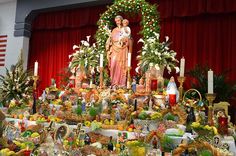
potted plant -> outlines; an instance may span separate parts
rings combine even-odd
[[[75,51],[72,55],[68,55],[71,60],[70,64],[69,62],[69,67],[72,73],[77,75],[78,77],[79,75],[80,82],[81,82],[86,79],[87,79],[87,77],[92,75],[95,74],[95,69],[98,65],[99,55],[97,52],[97,48],[95,44],[95,43],[91,46],[89,42],[90,36],[87,36],[87,40],[82,40],[80,45],[79,46],[75,45],[73,46],[73,50]]]
[[[169,38],[170,37],[166,36],[166,40],[162,42],[160,42],[159,37],[160,36],[158,33],[154,33],[155,35],[144,40],[142,39],[141,39],[138,41],[143,43],[143,45],[141,50],[141,54],[137,56],[137,58],[139,61],[138,67],[141,68],[142,72],[144,73],[150,69],[151,68],[153,68],[160,72],[160,75],[163,75],[164,68],[166,67],[169,73],[173,68],[177,71],[175,72],[179,72],[179,67],[176,66],[176,63],[178,63],[178,60],[174,57],[176,57],[176,53],[174,50],[170,50],[169,45],[170,45]]]
[[[225,101],[230,102],[230,99],[231,101],[233,96],[236,92],[236,84],[232,84],[234,83],[228,81],[226,76],[228,72],[229,71],[226,71],[220,74],[214,74],[214,78],[213,76],[214,82],[214,94],[215,92],[217,96],[216,97],[215,102]],[[187,74],[194,78],[194,81],[191,81],[191,87],[196,89],[203,95],[205,95],[207,92],[207,73],[209,69],[209,67],[205,65],[196,65],[193,69],[187,72]],[[204,99],[204,96],[203,97]]]

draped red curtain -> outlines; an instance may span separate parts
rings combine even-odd
[[[227,77],[231,80],[236,80],[236,71],[235,67],[236,53],[236,1],[232,0],[191,0],[193,1],[185,0],[150,0],[151,3],[158,3],[161,20],[160,19],[161,31],[161,39],[163,40],[165,36],[169,36],[172,43],[171,48],[177,52],[177,57],[181,58],[183,55],[186,59],[186,70],[190,70],[197,64],[207,64],[217,73],[230,69],[231,71]],[[69,60],[68,55],[72,53],[72,46],[79,43],[82,39],[86,39],[87,35],[94,35],[97,29],[96,23],[99,18],[99,14],[103,13],[106,9],[106,6],[99,6],[95,7],[83,8],[53,12],[43,13],[38,16],[33,23],[32,34],[30,41],[30,48],[28,64],[28,68],[32,68],[36,59],[39,63],[39,74],[40,78],[39,91],[50,85],[50,79],[54,78],[59,86],[61,79],[61,77],[57,75],[68,65]],[[135,59],[138,50],[142,46],[136,43],[141,36],[137,34],[141,29],[139,24],[140,20],[140,17],[134,17],[126,16],[131,21],[130,26],[132,30],[132,35],[134,39],[134,51],[132,65],[134,70],[137,63]],[[173,76],[175,73],[171,73]]]

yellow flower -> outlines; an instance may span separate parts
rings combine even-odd
[[[85,121],[85,123],[84,123],[86,127],[90,127],[91,123],[90,121]]]
[[[204,129],[206,129],[210,131],[211,129],[212,131],[212,127],[211,127],[208,125],[204,126]]]
[[[190,125],[194,128],[198,128],[200,125],[200,123],[198,122],[194,122]]]

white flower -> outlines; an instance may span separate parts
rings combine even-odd
[[[156,70],[160,70],[160,68],[158,64],[155,65]]]
[[[69,55],[69,60],[72,56],[73,55]]]
[[[73,50],[75,50],[76,48],[80,48],[76,45],[73,45]]]
[[[96,68],[99,73],[100,73],[100,70],[98,65]]]
[[[167,36],[165,36],[166,42],[169,40],[169,37]]]
[[[176,73],[179,73],[180,70],[179,67],[174,67],[176,71]]]
[[[154,34],[159,41],[160,34],[155,32],[154,33]]]
[[[96,48],[96,44],[94,42],[92,46],[95,48]]]
[[[85,41],[83,40],[81,40],[81,44],[84,45]]]
[[[149,63],[149,66],[152,67],[153,67],[153,63]]]
[[[90,45],[86,40],[84,43],[84,46],[89,47]]]
[[[88,43],[89,41],[91,36],[89,35],[90,36],[86,36]]]
[[[141,37],[138,41],[138,43],[141,43],[139,42],[144,43],[144,41]]]
[[[140,66],[137,66],[135,69],[136,73],[139,73]]]
[[[69,68],[72,64],[72,62],[69,62]]]
[[[167,68],[169,75],[171,71],[171,69],[169,65],[168,64]]]
[[[169,50],[169,47],[167,46],[165,46],[165,50]]]
[[[91,70],[91,71],[92,76],[95,72],[94,67],[92,67]]]

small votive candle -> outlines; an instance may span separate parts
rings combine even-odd
[[[157,89],[158,84],[157,80],[151,80],[151,91],[156,91]]]
[[[218,117],[218,128],[219,126],[218,130],[220,134],[224,135],[228,134],[228,118],[226,117]]]
[[[169,103],[171,107],[175,106],[176,104],[176,94],[169,94]]]

